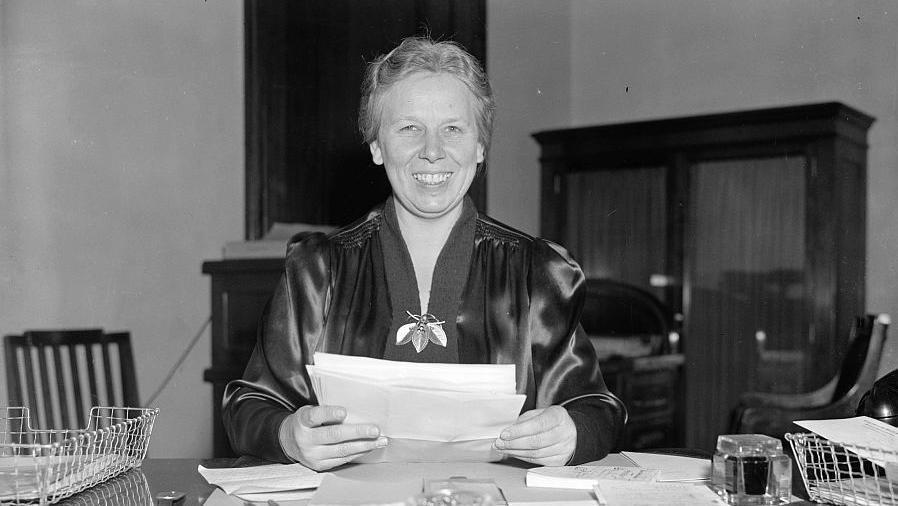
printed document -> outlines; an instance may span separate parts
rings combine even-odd
[[[665,482],[675,482],[680,481],[684,482],[709,480],[711,476],[711,460],[673,455],[623,451],[622,454],[641,467],[649,469],[657,469],[661,471],[656,481]]]
[[[706,486],[687,483],[655,482],[636,482],[620,480],[600,480],[594,488],[598,504],[604,506],[699,506],[703,505],[726,506],[726,502]]]

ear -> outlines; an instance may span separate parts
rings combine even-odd
[[[477,142],[477,163],[479,164],[483,162],[485,157],[485,151],[484,146],[481,142]]]
[[[377,165],[383,165],[382,153],[377,140],[370,142],[369,147],[371,154],[373,163]]]

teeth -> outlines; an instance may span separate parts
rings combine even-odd
[[[446,172],[442,173],[417,173],[413,174],[414,179],[419,182],[426,184],[433,185],[442,183],[446,181],[451,177],[452,173],[450,172]]]

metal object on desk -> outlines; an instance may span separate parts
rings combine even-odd
[[[789,502],[791,495],[791,458],[783,453],[782,444],[779,439],[761,434],[718,435],[717,450],[712,460],[712,488],[731,505],[768,505],[783,504]]]
[[[791,445],[803,483],[812,501],[844,505],[869,504],[898,504],[898,452],[896,448],[878,448],[831,441],[814,433],[786,433],[785,437]]]
[[[497,506],[489,495],[463,490],[453,491],[447,489],[431,493],[425,493],[419,494],[406,501],[406,506]]]
[[[169,491],[165,492],[157,493],[155,497],[155,506],[180,506],[184,504],[186,495],[182,492],[176,491]]]
[[[503,506],[507,504],[502,493],[494,479],[473,479],[462,476],[453,476],[446,479],[424,479],[424,492],[413,497],[406,502],[406,506]]]
[[[0,505],[27,503],[53,504],[122,474],[140,465],[145,456],[154,422],[159,409],[149,408],[92,407],[86,429],[36,429],[31,427],[29,409],[22,407],[0,407],[0,455],[6,462],[0,471]]]

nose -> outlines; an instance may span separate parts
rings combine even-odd
[[[418,155],[418,158],[425,159],[431,163],[433,163],[445,157],[441,139],[437,132],[427,132],[424,138],[424,144]]]

